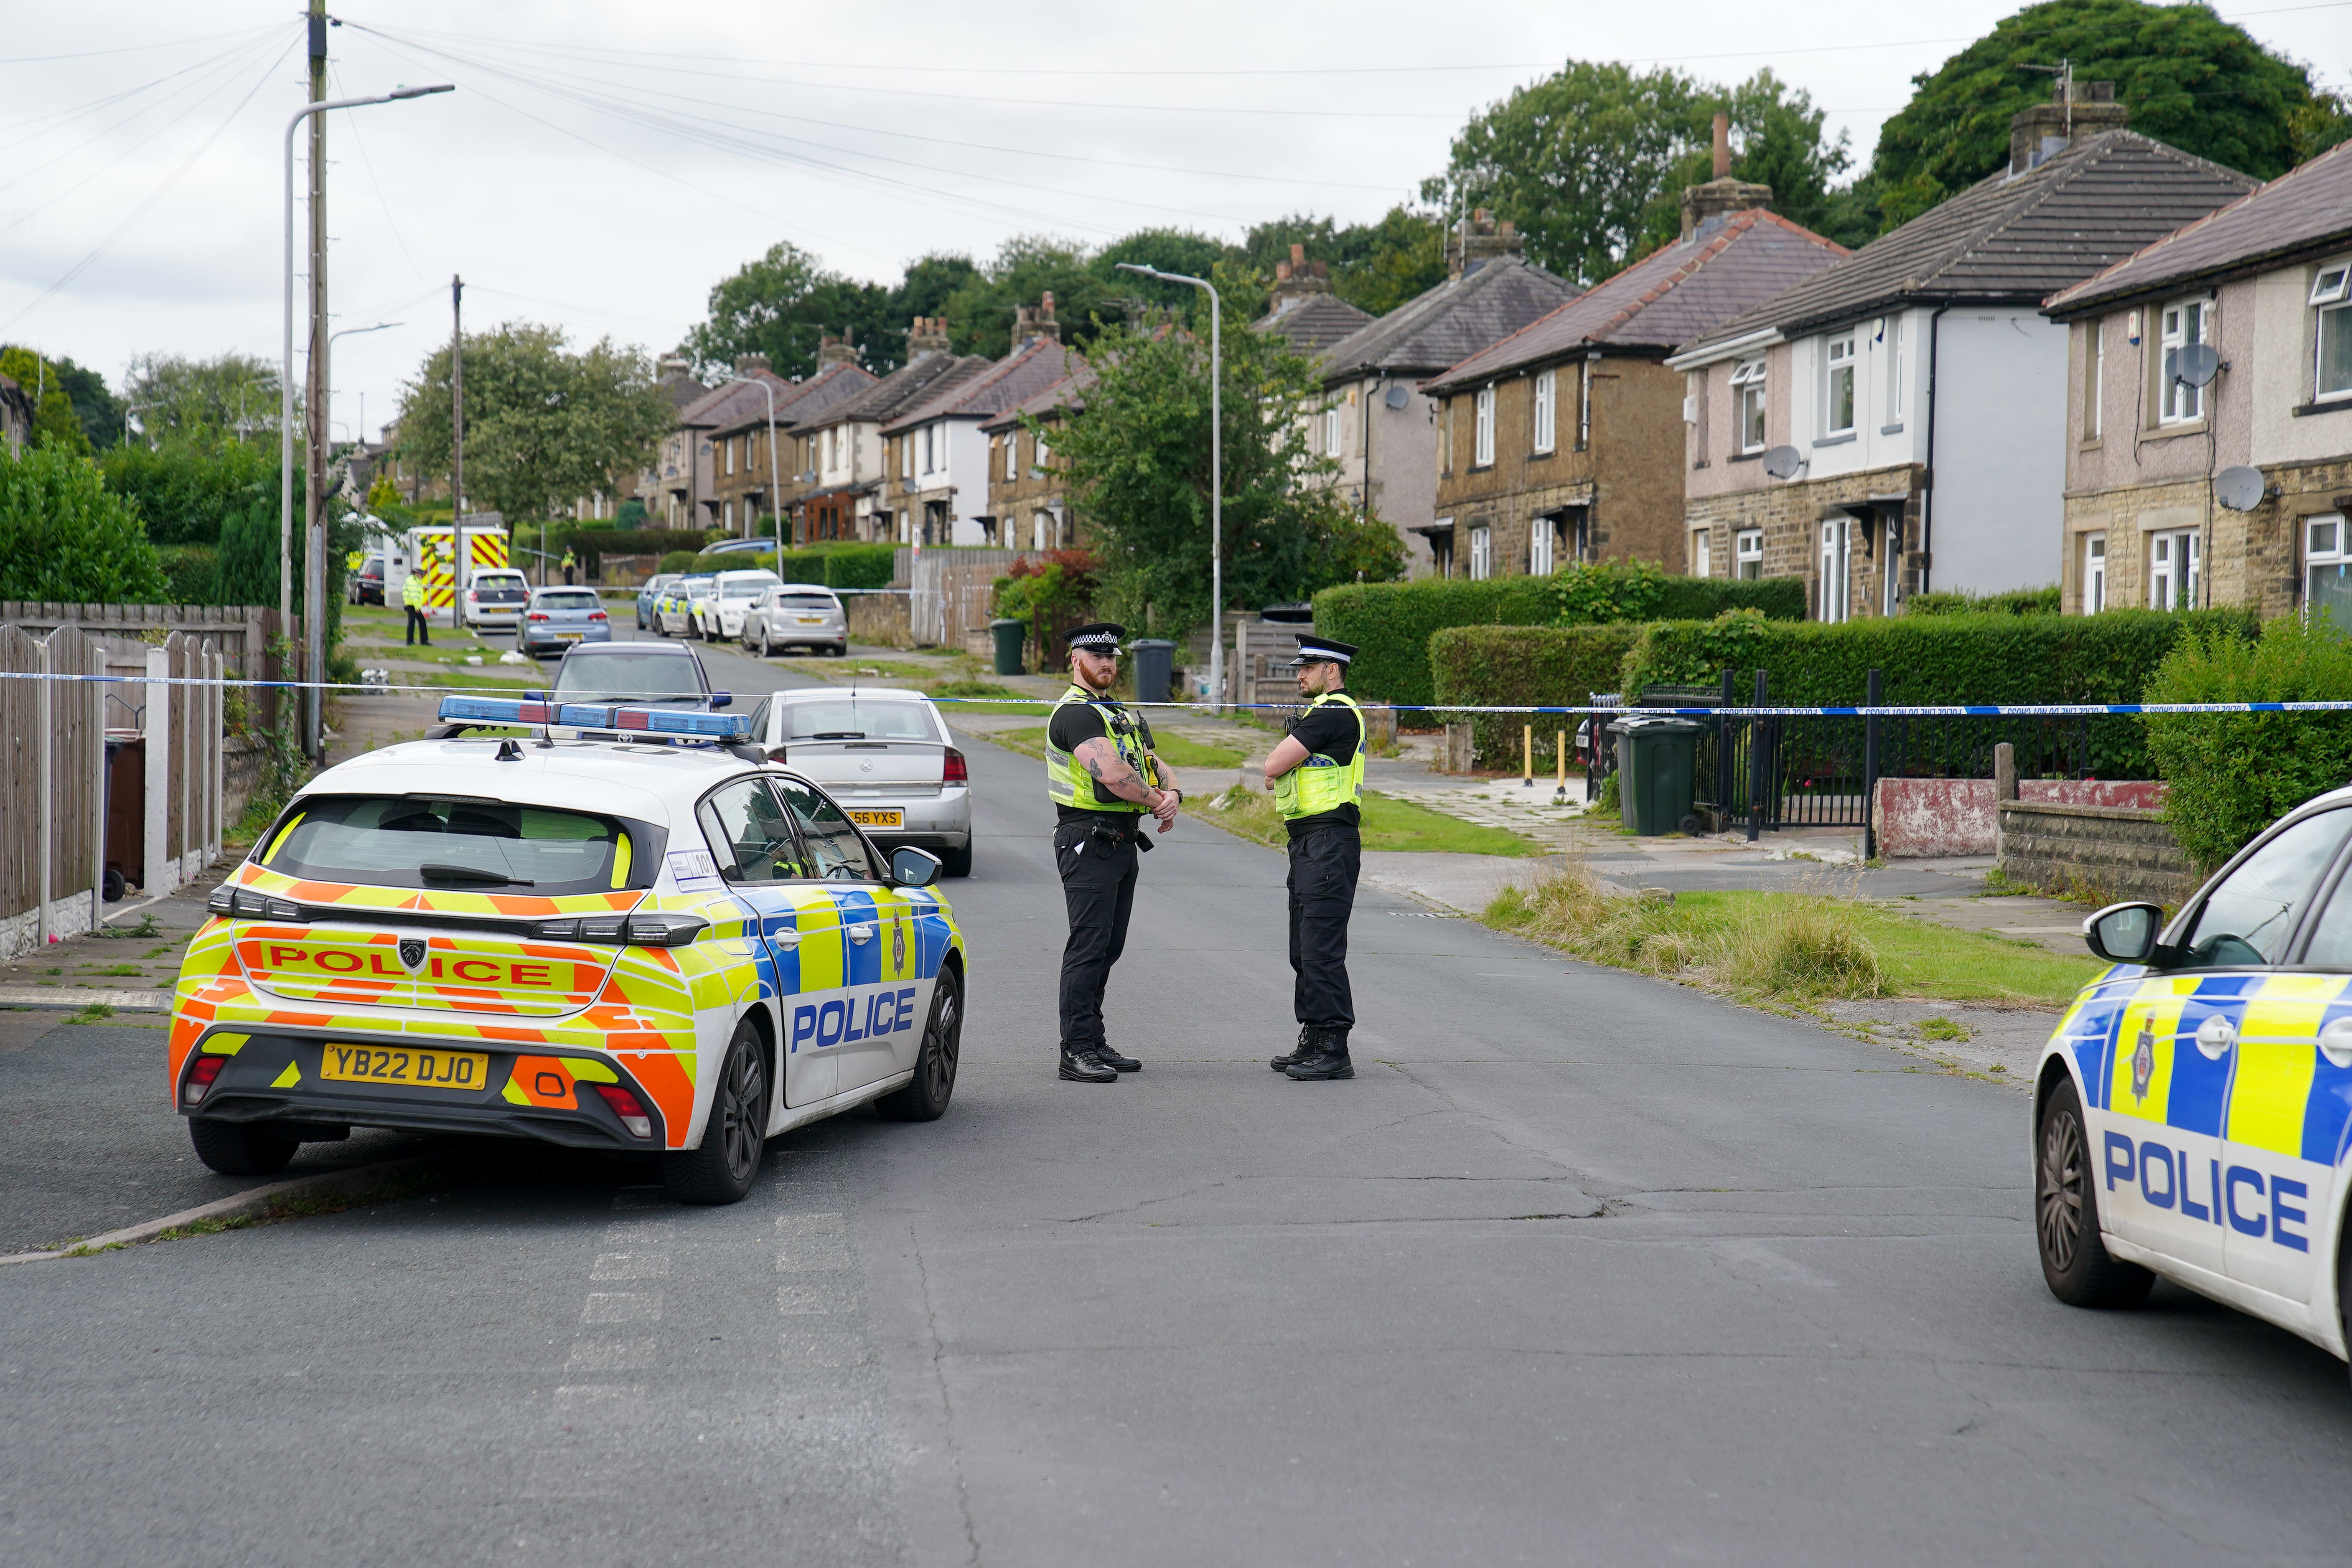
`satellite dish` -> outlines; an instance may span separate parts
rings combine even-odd
[[[1412,395],[1409,389],[1400,384],[1393,384],[1387,389],[1384,397],[1385,406],[1393,411],[1403,411],[1409,405]]]
[[[1773,479],[1789,479],[1806,466],[1808,460],[1792,446],[1784,445],[1773,447],[1767,451],[1761,459],[1764,471]]]
[[[2175,375],[2178,380],[2193,387],[2203,387],[2210,384],[2218,374],[2221,363],[2217,351],[2211,344],[2199,343],[2186,346],[2176,352]]]
[[[2214,478],[2213,488],[2215,499],[2224,507],[2236,511],[2251,511],[2262,504],[2267,487],[2265,477],[2258,468],[2240,465],[2224,468]]]

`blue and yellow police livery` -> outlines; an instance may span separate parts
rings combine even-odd
[[[2135,1304],[2158,1274],[2347,1356],[2347,1152],[2352,1115],[2352,789],[2321,796],[2282,819],[2210,879],[2167,926],[2153,904],[2114,904],[2084,922],[2091,951],[2116,965],[2082,991],[2045,1047],[2035,1081],[2036,1230],[2043,1273],[2060,1299],[2084,1306]]]

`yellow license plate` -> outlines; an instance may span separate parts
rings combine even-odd
[[[850,809],[845,814],[855,823],[862,826],[895,828],[903,826],[903,810],[868,810]]]
[[[486,1087],[490,1059],[486,1054],[406,1047],[387,1047],[328,1044],[322,1050],[321,1078],[331,1080],[366,1082],[477,1091]]]
[[[580,640],[584,637],[584,633],[578,631],[559,631],[556,635],[560,640]]]
[[[823,617],[819,616],[797,616],[795,618],[798,624],[808,626],[818,626],[824,624]]]

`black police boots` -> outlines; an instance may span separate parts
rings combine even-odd
[[[1118,1081],[1118,1072],[1097,1049],[1089,1048],[1074,1051],[1066,1048],[1061,1052],[1059,1076],[1063,1080],[1100,1083]]]
[[[1341,1029],[1314,1029],[1308,1031],[1308,1041],[1302,1050],[1301,1058],[1289,1064],[1285,1070],[1293,1080],[1306,1081],[1344,1079],[1352,1079],[1354,1072],[1347,1044],[1348,1031]]]
[[[1105,1064],[1122,1073],[1139,1072],[1142,1065],[1139,1059],[1118,1054],[1107,1044],[1095,1047],[1094,1054]]]
[[[1269,1066],[1274,1071],[1284,1072],[1296,1063],[1305,1059],[1310,1055],[1310,1043],[1311,1026],[1302,1026],[1299,1032],[1298,1039],[1292,1051],[1270,1059]]]

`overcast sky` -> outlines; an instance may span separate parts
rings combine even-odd
[[[950,248],[985,258],[1009,236],[1043,231],[1096,244],[1140,226],[1171,224],[1236,239],[1252,222],[1296,210],[1375,218],[1444,165],[1449,138],[1466,114],[1572,56],[1678,65],[1705,78],[1733,81],[1767,64],[1811,93],[1863,161],[1916,73],[1928,70],[2016,5],[1965,0],[1908,10],[1836,0],[1778,8],[1703,0],[1664,5],[1492,0],[1482,5],[1011,4],[781,5],[766,0],[672,4],[349,0],[348,24],[331,30],[331,96],[362,96],[402,83],[456,81],[456,94],[335,113],[331,131],[331,301],[337,329],[404,323],[336,344],[336,435],[379,428],[425,354],[448,333],[450,274],[463,273],[469,325],[527,318],[661,350],[699,319],[711,284],[782,237],[847,272],[888,282],[913,256]],[[10,6],[0,82],[0,338],[72,356],[115,384],[136,353],[279,353],[280,141],[307,80],[295,0],[111,0],[106,6]],[[2352,76],[2352,1],[2287,7],[2252,0],[2228,15],[2337,86]]]

